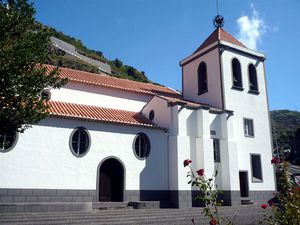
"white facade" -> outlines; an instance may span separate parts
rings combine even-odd
[[[176,100],[163,95],[139,93],[138,91],[127,91],[75,82],[70,82],[64,87],[58,90],[51,90],[51,101],[130,111],[140,113],[158,126],[138,126],[128,123],[118,124],[111,120],[94,120],[80,119],[66,115],[48,118],[19,135],[16,145],[11,150],[0,152],[0,190],[8,196],[2,196],[1,202],[9,201],[16,202],[17,196],[29,189],[30,197],[34,199],[36,190],[44,190],[44,195],[48,195],[51,202],[51,190],[55,190],[57,201],[65,201],[57,195],[64,190],[75,193],[71,201],[75,201],[83,193],[82,201],[99,201],[98,197],[101,193],[101,166],[109,159],[117,159],[123,169],[119,184],[123,191],[123,201],[146,200],[168,201],[172,207],[189,207],[194,204],[192,197],[194,192],[186,177],[187,169],[183,167],[183,161],[190,158],[193,162],[191,167],[195,170],[204,168],[206,176],[211,176],[217,166],[219,173],[216,181],[219,190],[223,190],[226,204],[241,204],[242,199],[259,200],[270,197],[275,188],[273,169],[270,163],[272,155],[267,93],[265,79],[263,54],[219,40],[181,61],[184,94]],[[73,131],[79,127],[84,127],[89,135],[90,145],[88,151],[81,157],[76,157],[71,150]],[[140,132],[148,137],[151,148],[148,157],[140,160],[134,152],[137,145],[136,138]],[[233,57],[240,61],[242,78],[243,90],[233,89],[232,62]],[[205,62],[207,67],[207,92],[198,94],[198,67],[201,62]],[[259,93],[249,93],[249,83],[248,66],[251,62],[256,67]],[[252,120],[254,135],[245,135],[244,119]],[[214,154],[214,141],[219,143],[220,162],[216,161]],[[92,195],[92,200],[88,199],[84,194]],[[9,198],[14,191],[18,193]],[[250,159],[254,154],[255,162]],[[25,196],[23,201],[30,199]],[[151,113],[154,118],[149,118]]]
[[[55,101],[72,103],[97,106],[101,107],[139,112],[143,107],[152,97],[147,95],[142,95],[129,92],[126,92],[115,89],[101,88],[94,86],[75,83],[70,82],[66,85],[60,89],[51,90],[51,100]]]

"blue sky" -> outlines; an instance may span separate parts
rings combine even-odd
[[[216,14],[216,0],[210,0],[34,0],[34,5],[37,11],[36,16],[37,20],[56,29],[81,40],[89,48],[102,51],[107,58],[112,59],[119,58],[125,63],[145,72],[150,80],[181,91],[181,69],[178,62],[188,56],[205,40],[214,29],[212,22],[213,18]],[[300,45],[298,44],[300,35],[299,23],[300,19],[300,0],[242,0],[219,0],[220,13],[225,19],[225,30],[240,40],[249,47],[254,48],[266,54],[266,70],[270,109],[287,109],[300,111]]]

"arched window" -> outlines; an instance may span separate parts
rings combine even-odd
[[[252,64],[250,64],[248,68],[249,80],[249,92],[256,93],[258,93],[259,90],[258,89],[257,74],[255,66]]]
[[[201,62],[198,68],[198,95],[200,95],[208,91],[207,84],[207,67],[205,62]]]
[[[137,158],[142,160],[148,157],[150,152],[150,143],[149,139],[147,135],[143,133],[138,133],[135,138],[133,144],[134,153]]]
[[[16,131],[8,131],[10,132],[0,134],[0,152],[7,152],[11,150],[15,145],[17,140],[17,135]]]
[[[70,144],[71,152],[77,157],[81,157],[85,155],[88,151],[90,144],[90,138],[88,133],[86,129],[82,127],[77,127],[72,133],[70,139]]]
[[[241,90],[243,90],[242,79],[241,70],[241,66],[239,61],[235,58],[232,61],[232,74],[233,84],[233,88]]]

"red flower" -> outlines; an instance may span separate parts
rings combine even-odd
[[[261,208],[266,209],[267,208],[267,204],[263,204],[262,203]]]
[[[277,157],[273,157],[271,161],[271,164],[275,164],[280,163],[280,159]]]
[[[270,207],[271,206],[273,205],[273,201],[269,200],[268,202]]]
[[[184,159],[183,165],[184,163],[184,167],[188,166],[192,161],[193,160],[187,159],[185,161]]]
[[[199,176],[204,176],[204,169],[198,169],[200,170],[196,171]]]
[[[217,220],[213,218],[212,218],[209,224],[212,225],[217,225]]]

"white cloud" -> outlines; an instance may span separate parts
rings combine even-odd
[[[237,23],[239,27],[239,31],[238,38],[241,42],[251,49],[257,50],[257,44],[261,42],[262,40],[262,36],[265,32],[266,31],[266,27],[264,22],[260,17],[258,11],[255,9],[253,4],[251,4],[252,15],[249,17],[248,15],[242,16],[238,18]]]

